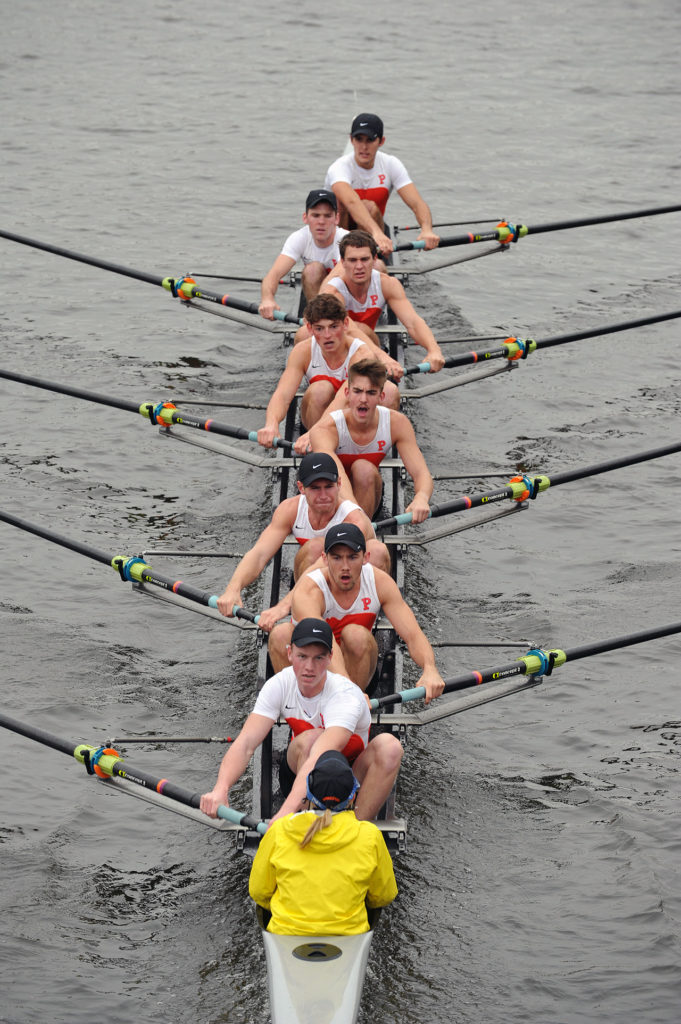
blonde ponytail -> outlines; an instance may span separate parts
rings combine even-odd
[[[322,815],[315,815],[315,818],[304,837],[300,843],[301,850],[306,847],[318,831],[329,826],[332,822],[333,818],[331,811],[329,809],[325,809]]]

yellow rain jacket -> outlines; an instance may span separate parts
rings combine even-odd
[[[365,899],[370,908],[386,906],[396,897],[397,890],[391,858],[379,829],[371,822],[357,820],[353,809],[334,814],[332,824],[318,832],[303,850],[299,845],[317,812],[307,811],[288,815],[276,821],[262,839],[252,865],[249,888],[251,898],[273,914],[267,930],[280,934],[305,935],[337,935],[362,933],[369,930]]]

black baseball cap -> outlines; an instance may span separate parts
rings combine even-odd
[[[307,776],[307,799],[320,810],[340,811],[347,807],[358,791],[359,785],[346,758],[341,752],[334,750],[326,750],[317,760],[313,769]]]
[[[366,551],[366,542],[365,537],[361,530],[356,525],[349,523],[340,523],[329,530],[325,535],[324,550],[326,553],[333,547],[337,545],[343,545],[348,547],[355,551]]]
[[[382,119],[375,114],[363,113],[356,116],[352,123],[351,132],[351,136],[366,135],[371,139],[382,138],[384,134],[384,128]]]
[[[301,461],[298,470],[298,479],[305,487],[319,479],[326,479],[336,482],[339,475],[337,465],[332,456],[326,453],[316,453],[312,452],[305,455]]]
[[[331,652],[333,645],[333,634],[330,626],[325,620],[309,617],[303,619],[294,627],[291,638],[291,644],[300,647],[306,646],[315,643],[319,643],[325,645]]]
[[[309,192],[306,201],[305,207],[306,211],[320,203],[325,202],[332,206],[333,209],[337,211],[337,200],[333,191],[322,189],[316,189]]]

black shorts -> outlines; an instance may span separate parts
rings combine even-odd
[[[284,751],[279,766],[279,783],[281,795],[285,799],[290,793],[296,776],[288,764],[287,755],[287,751]]]

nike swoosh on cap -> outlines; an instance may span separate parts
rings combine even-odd
[[[320,468],[322,464],[313,464],[312,468],[315,469]]]
[[[312,631],[314,633],[322,633],[323,631],[313,628]]]

